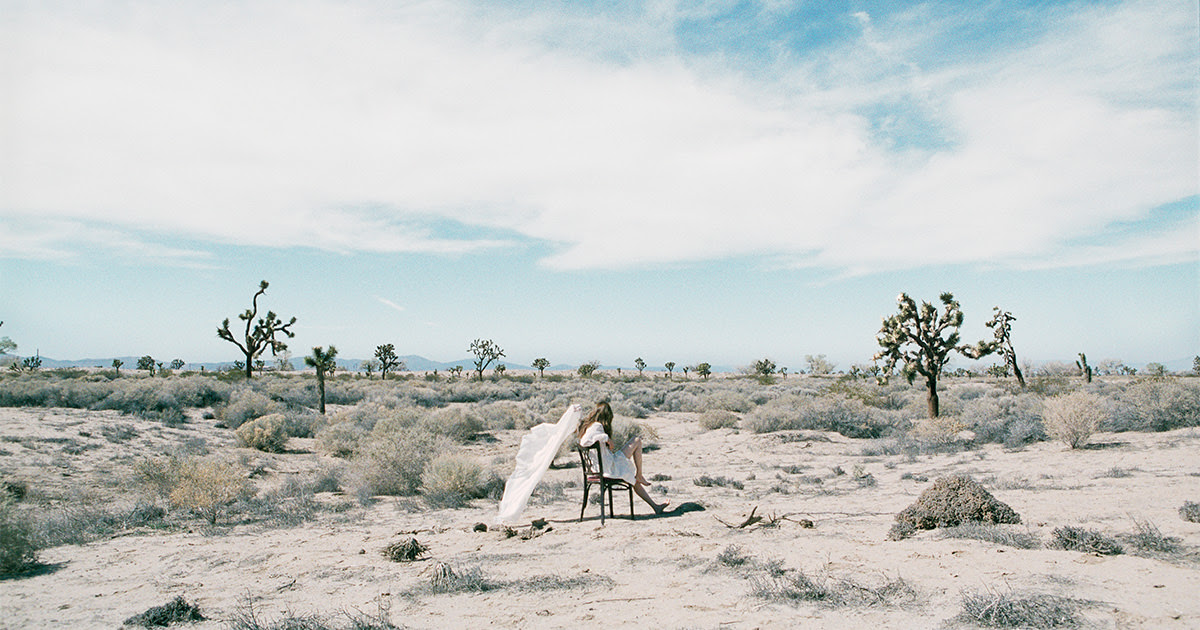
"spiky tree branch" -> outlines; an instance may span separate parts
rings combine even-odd
[[[335,358],[337,354],[337,350],[334,346],[330,345],[327,351],[320,347],[313,347],[311,355],[305,357],[305,364],[314,368],[318,379],[319,401],[320,414],[324,415],[326,411],[325,379],[327,374],[332,374],[336,368]]]
[[[218,337],[235,345],[245,356],[244,370],[247,378],[252,378],[255,360],[265,350],[269,348],[273,355],[288,349],[286,343],[275,336],[282,334],[289,338],[295,337],[289,328],[297,322],[295,317],[285,324],[273,311],[268,311],[266,315],[255,322],[258,312],[258,298],[264,294],[269,285],[264,279],[252,299],[252,308],[237,316],[246,323],[241,339],[234,336],[230,329],[230,321],[227,317],[217,331]]]
[[[483,381],[483,372],[491,363],[505,356],[504,351],[490,340],[476,339],[470,345],[469,350],[474,354],[476,358],[474,362],[479,381]]]
[[[1026,383],[1019,367],[1016,354],[1011,341],[1011,322],[1017,320],[1010,312],[1002,311],[997,305],[994,309],[994,317],[985,324],[993,330],[995,342],[996,351],[1000,353],[1018,381],[1019,385],[1024,388]]]

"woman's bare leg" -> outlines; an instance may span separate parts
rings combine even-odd
[[[649,505],[650,505],[656,514],[661,514],[670,502],[669,499],[664,499],[663,503],[657,503],[653,501],[646,489],[646,486],[639,484],[634,484],[634,490],[638,495],[642,499]]]
[[[640,437],[636,437],[628,444],[623,451],[627,458],[631,459],[635,465],[635,485],[642,486],[650,484],[643,475],[642,454],[642,441]]]

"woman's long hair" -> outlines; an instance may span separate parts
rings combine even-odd
[[[613,412],[608,402],[600,402],[595,407],[581,422],[577,430],[577,436],[581,437],[593,423],[598,422],[602,425],[604,431],[611,439],[612,435],[612,428]]]

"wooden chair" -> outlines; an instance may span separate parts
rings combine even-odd
[[[609,509],[609,515],[615,518],[613,495],[613,489],[628,491],[630,506],[630,520],[634,519],[633,486],[622,479],[607,478],[603,476],[603,467],[601,455],[602,444],[598,442],[589,447],[577,447],[581,460],[583,475],[583,485],[584,491],[579,520],[582,521],[588,501],[591,485],[598,485],[600,490],[600,516],[602,526],[605,518],[604,499],[607,490]]]

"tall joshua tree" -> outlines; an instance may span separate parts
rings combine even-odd
[[[1024,388],[1026,384],[1018,364],[1017,358],[1010,338],[1011,328],[1011,322],[1016,320],[1010,312],[1002,311],[998,306],[994,308],[994,317],[985,324],[993,330],[995,340],[994,342],[996,351],[1000,353],[1018,381],[1019,385]]]
[[[643,372],[647,365],[644,360],[639,356],[635,361],[635,366],[638,371],[640,377],[642,376]]]
[[[326,400],[325,379],[326,375],[332,374],[336,367],[335,358],[337,354],[336,348],[330,345],[327,351],[320,347],[313,347],[311,355],[305,357],[305,364],[315,368],[318,382],[319,400],[319,410],[323,416],[326,411]]]
[[[1084,376],[1087,383],[1092,383],[1093,369],[1088,363],[1085,353],[1078,353],[1079,358],[1076,362],[1076,365]]]
[[[295,317],[285,324],[273,311],[268,311],[265,317],[254,320],[258,315],[258,298],[264,294],[269,285],[264,279],[252,299],[252,308],[237,316],[246,324],[240,340],[230,331],[230,321],[227,317],[217,331],[218,337],[236,345],[245,356],[244,369],[247,378],[252,378],[255,359],[261,355],[263,351],[269,348],[273,355],[287,350],[287,344],[276,336],[282,334],[289,338],[295,337],[289,328],[297,322]]]
[[[505,356],[504,351],[490,340],[476,339],[470,345],[469,350],[474,354],[476,358],[474,362],[479,381],[483,381],[483,372],[491,363]]]
[[[544,369],[550,366],[550,362],[545,358],[537,358],[532,362],[531,366],[539,371],[539,378],[544,376]]]
[[[973,360],[988,355],[995,350],[995,342],[980,341],[974,346],[960,345],[959,328],[964,320],[960,306],[951,293],[947,292],[939,296],[944,308],[940,314],[935,306],[923,301],[919,307],[905,292],[898,295],[899,313],[883,319],[877,341],[883,349],[874,356],[875,360],[885,359],[884,372],[891,373],[898,362],[903,363],[902,373],[911,384],[918,374],[926,379],[928,414],[931,419],[939,416],[938,380],[942,370],[955,350]]]
[[[377,346],[375,351],[375,355],[381,374],[381,380],[386,380],[387,373],[392,370],[399,367],[401,363],[396,354],[394,345],[389,343]]]

